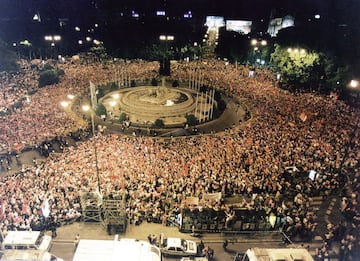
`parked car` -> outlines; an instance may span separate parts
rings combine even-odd
[[[198,248],[196,242],[179,238],[165,238],[161,243],[160,247],[161,253],[165,256],[173,256],[182,257],[197,256],[198,254]]]

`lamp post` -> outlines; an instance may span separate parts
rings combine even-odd
[[[55,44],[61,41],[61,36],[59,35],[45,35],[44,38],[45,41],[50,43],[50,47],[53,48],[57,45]],[[54,55],[52,52],[52,59]]]
[[[96,142],[95,127],[94,116],[94,112],[89,105],[84,105],[83,104],[82,109],[85,112],[89,112],[90,114],[91,122],[91,126],[93,138],[93,143],[95,159],[96,174],[97,180],[97,185],[99,193],[101,194],[100,179],[98,163],[98,159]]]
[[[252,39],[250,42],[251,46],[253,46],[253,49],[254,63],[258,63],[260,65],[264,65],[266,60],[262,59],[263,57],[262,49],[267,46],[267,42],[266,40],[262,40]],[[260,58],[257,58],[257,53],[260,53]]]
[[[166,69],[168,65],[169,68],[170,66],[169,61],[169,57],[168,42],[170,41],[174,41],[174,39],[175,39],[173,35],[160,35],[159,37],[160,41],[166,42],[165,43],[165,53],[162,58],[163,60],[163,62],[162,67],[160,64],[160,74],[163,75],[170,75],[170,67],[167,71]],[[165,60],[167,63],[167,65],[165,65]]]

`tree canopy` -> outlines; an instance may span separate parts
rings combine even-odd
[[[345,81],[348,68],[336,64],[333,58],[320,52],[315,52],[307,49],[299,48],[284,48],[277,44],[276,43],[274,51],[271,55],[271,64],[275,71],[281,75],[280,82],[281,86],[291,89],[318,90],[324,92],[328,92],[338,88],[343,85],[341,81]]]
[[[1,56],[0,63],[0,71],[17,71],[19,70],[19,66],[16,61],[17,61],[17,57],[16,53],[11,50],[10,49],[0,38],[0,58]]]

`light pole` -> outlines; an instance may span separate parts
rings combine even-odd
[[[160,64],[160,74],[163,75],[170,75],[170,68],[166,69],[168,68],[166,67],[170,67],[169,57],[168,42],[170,41],[174,41],[174,39],[175,39],[173,35],[160,35],[159,37],[160,41],[166,42],[165,43],[165,53],[162,58],[163,60],[163,62],[162,67]],[[166,61],[166,65],[165,63]]]
[[[95,128],[94,116],[94,112],[89,105],[84,105],[83,104],[82,109],[85,112],[89,112],[90,114],[91,122],[91,126],[93,138],[93,143],[95,159],[96,174],[97,180],[97,185],[99,193],[101,194],[100,179],[98,163],[98,158],[96,141]]]
[[[61,36],[59,35],[45,35],[44,38],[45,41],[50,43],[50,45],[51,49],[55,48],[56,44],[57,43],[61,41]],[[52,52],[51,56],[53,56],[50,58],[54,58],[54,54]]]
[[[254,64],[255,63],[256,63],[260,65],[264,65],[265,64],[265,60],[263,56],[263,47],[264,49],[267,45],[267,41],[266,40],[262,40],[252,39],[250,42],[253,47]],[[257,58],[257,53],[261,54],[260,55],[260,58]]]

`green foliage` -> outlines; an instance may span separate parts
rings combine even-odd
[[[156,119],[154,124],[155,128],[163,128],[165,125],[162,119]]]
[[[42,71],[52,70],[55,68],[53,66],[48,63],[46,63],[42,69]]]
[[[126,117],[126,112],[125,114],[124,112],[120,114],[119,117],[118,121],[119,123],[123,123],[125,121],[127,116]]]
[[[169,48],[168,47],[166,43],[161,43],[163,44],[154,44],[150,46],[149,46],[145,49],[145,53],[146,57],[148,57],[149,60],[160,61],[160,60],[169,59],[174,56],[174,51]]]
[[[281,45],[275,45],[275,51],[271,55],[271,61],[273,65],[281,75],[282,83],[291,87],[299,87],[304,86],[310,84],[312,75],[316,66],[319,65],[319,55],[316,53],[312,53],[306,52],[302,53],[300,50],[296,51],[288,52],[287,50],[279,46]]]
[[[172,87],[178,87],[179,85],[179,81],[178,80],[174,80],[172,84]]]
[[[186,115],[186,122],[189,126],[193,126],[197,124],[197,118],[192,114],[188,115]]]
[[[52,70],[48,70],[41,72],[39,76],[39,82],[38,80],[39,87],[43,87],[47,85],[50,85],[55,84],[59,82],[59,77],[56,71]]]
[[[105,106],[101,103],[100,102],[97,106],[97,107],[95,111],[96,115],[100,116],[102,115],[106,115],[107,113]]]
[[[324,53],[320,53],[305,51],[302,52],[300,49],[288,51],[287,49],[283,48],[279,45],[275,45],[275,50],[271,55],[271,62],[276,71],[281,74],[281,80],[280,84],[284,87],[285,86],[292,89],[299,88],[310,90],[315,90],[323,92],[328,92],[338,88],[341,79],[346,79],[349,71],[348,67],[339,66],[334,63],[334,58],[326,55]]]
[[[0,71],[9,71],[7,72],[19,71],[20,67],[19,66],[17,63],[17,56],[15,52],[13,51],[0,39],[0,58],[1,56],[0,63]]]
[[[157,86],[158,84],[158,80],[156,78],[152,78],[151,83],[152,86]]]
[[[105,93],[103,89],[104,88],[98,88],[97,93],[97,99],[98,99],[102,98],[105,94]]]
[[[114,82],[113,81],[110,85],[110,91],[114,91],[118,89],[118,85]]]
[[[64,70],[62,69],[57,69],[57,71],[56,71],[59,77],[66,75],[65,74]]]

